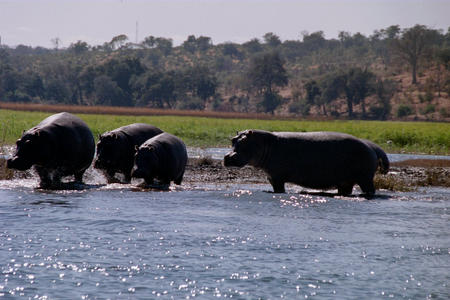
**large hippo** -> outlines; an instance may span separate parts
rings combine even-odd
[[[224,157],[224,165],[241,167],[247,164],[262,169],[266,172],[275,193],[281,193],[285,191],[284,185],[288,182],[315,189],[328,189],[337,188],[340,195],[351,195],[354,184],[358,184],[366,195],[373,195],[375,191],[373,180],[374,175],[379,163],[379,158],[382,162],[383,170],[389,167],[389,163],[385,154],[379,147],[371,142],[362,140],[347,134],[332,132],[309,132],[305,133],[283,132],[270,132],[259,130],[245,130],[232,139],[233,150]]]
[[[152,125],[141,123],[136,123],[120,127],[114,130],[105,133],[101,135],[97,144],[97,156],[94,163],[94,168],[102,170],[109,183],[118,181],[114,177],[115,173],[120,173],[124,175],[126,184],[131,181],[131,172],[134,162],[135,148],[140,146],[149,139],[163,132],[162,130]]]
[[[13,169],[22,170],[26,170],[34,166],[40,178],[40,187],[45,188],[56,188],[60,185],[62,176],[75,175],[75,182],[82,182],[82,178],[85,171],[90,165],[93,159],[95,151],[95,142],[92,134],[86,123],[79,118],[69,113],[63,112],[48,117],[36,126],[23,133],[21,138],[16,142],[17,148],[13,157],[7,161],[7,167]]]
[[[132,177],[139,178],[143,178],[147,184],[152,184],[154,179],[158,180],[161,185],[169,185],[171,181],[179,185],[182,181],[187,161],[187,153],[185,145],[181,139],[168,133],[163,133],[148,140],[137,149],[134,166],[132,172]]]

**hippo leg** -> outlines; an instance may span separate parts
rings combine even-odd
[[[178,185],[180,185],[182,181],[184,175],[184,171],[178,178],[174,180],[174,183]]]
[[[276,180],[272,178],[268,178],[271,185],[272,185],[275,194],[276,193],[285,193],[284,181]]]
[[[75,181],[75,182],[80,183],[82,183],[82,179],[84,174],[86,170],[85,168],[84,170],[74,173]]]
[[[145,183],[146,185],[150,185],[154,184],[154,178],[150,177],[146,178],[144,178]]]
[[[124,173],[124,183],[130,183],[131,181],[131,170],[130,172]]]
[[[52,179],[48,170],[42,167],[36,166],[35,168],[37,172],[40,179],[40,185],[39,183],[40,188],[45,188],[43,189],[50,188],[52,185]]]
[[[102,172],[106,178],[107,182],[107,183],[111,184],[112,183],[118,183],[119,181],[114,177],[115,173],[115,171],[111,170],[107,170]]]
[[[343,196],[352,194],[353,186],[353,184],[348,184],[342,184],[338,186],[338,195],[343,195]]]
[[[373,181],[373,179],[367,179],[367,180],[359,182],[358,184],[365,195],[371,196],[375,194],[375,189]]]

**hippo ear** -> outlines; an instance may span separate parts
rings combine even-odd
[[[139,146],[137,145],[135,145],[135,152],[137,152],[139,148]]]
[[[40,131],[38,131],[40,130],[36,131],[36,133],[35,133],[38,138],[40,135]]]
[[[247,135],[252,135],[253,134],[253,130],[248,130]]]

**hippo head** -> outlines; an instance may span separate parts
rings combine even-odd
[[[94,162],[94,168],[99,169],[114,169],[119,163],[123,159],[120,154],[121,154],[118,144],[120,144],[118,141],[119,137],[115,134],[105,134],[100,136],[97,145],[97,154],[96,158]]]
[[[46,150],[41,149],[41,140],[39,131],[29,131],[23,133],[22,137],[16,141],[16,151],[13,157],[7,160],[7,167],[11,169],[16,169],[22,171],[26,170],[30,168],[38,162],[39,153]]]
[[[158,157],[155,152],[155,149],[151,146],[145,146],[137,147],[136,145],[136,152],[134,161],[134,165],[131,174],[131,176],[135,178],[144,178],[148,182],[152,182],[153,179],[158,172],[157,167],[158,169]]]
[[[224,165],[228,167],[229,166],[243,167],[247,164],[252,163],[253,155],[259,144],[254,142],[254,130],[248,130],[240,132],[236,136],[231,139],[233,148],[231,152],[225,155],[224,160]]]

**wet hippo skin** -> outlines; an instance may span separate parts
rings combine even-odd
[[[303,133],[291,132],[271,132],[259,130],[246,130],[237,134],[232,140],[233,150],[224,157],[224,165],[240,167],[248,164],[265,171],[275,193],[285,193],[284,183],[293,183],[304,187],[323,190],[337,188],[339,194],[344,195],[352,194],[353,185],[358,184],[366,195],[373,195],[375,191],[373,179],[376,170],[380,162],[383,171],[387,172],[389,163],[383,150],[370,141],[361,140],[351,135],[334,132],[307,132]]]
[[[102,171],[107,179],[108,183],[117,182],[118,180],[114,178],[115,173],[120,173],[124,175],[125,183],[129,183],[131,180],[131,172],[134,162],[135,148],[140,146],[149,139],[163,132],[162,130],[152,125],[141,123],[136,123],[124,126],[102,134],[99,138],[97,145],[97,155],[94,163],[94,167]]]
[[[56,188],[60,185],[62,176],[74,175],[76,182],[82,182],[82,178],[85,171],[90,165],[93,159],[95,151],[95,144],[93,136],[85,122],[70,113],[62,112],[51,116],[45,119],[36,126],[24,132],[22,136],[16,143],[17,147],[14,156],[7,161],[7,167],[19,170],[26,170],[34,166],[40,178],[40,187],[45,188]]]

